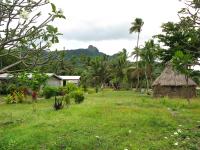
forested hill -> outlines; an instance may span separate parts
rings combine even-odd
[[[83,48],[71,50],[59,51],[60,52],[64,52],[65,59],[68,60],[74,57],[79,58],[82,56],[96,57],[99,56],[103,56],[107,55],[101,52],[99,52],[99,50],[95,47],[91,45],[89,45],[88,48],[84,49]]]
[[[112,56],[106,55],[106,54],[101,52],[95,47],[91,45],[84,49],[83,48],[71,50],[61,50],[57,51],[45,52],[45,53],[47,57],[49,52],[53,58],[55,55],[55,60],[54,58],[49,61],[43,66],[38,69],[40,69],[44,72],[48,72],[47,73],[51,72],[56,74],[65,75],[80,75],[85,71],[87,67],[94,63],[93,61],[96,61],[100,63],[100,60],[104,60],[104,58],[106,62],[110,61],[116,58],[119,54],[115,54]]]

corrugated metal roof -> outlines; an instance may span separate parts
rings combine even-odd
[[[34,73],[26,73],[28,76],[28,78],[32,78],[33,74]],[[50,77],[54,75],[53,73],[44,73],[49,77]]]
[[[47,73],[45,74],[49,76],[50,77],[54,77],[52,76],[56,77],[61,80],[80,80],[80,77],[82,76],[60,76],[53,73]],[[0,79],[9,79],[13,77],[13,75],[8,73],[3,73],[5,74],[0,74]],[[28,78],[30,78],[31,79],[33,74],[31,73],[26,73],[28,74]]]
[[[8,73],[3,73],[5,74],[0,74],[0,79],[9,79],[13,77],[13,75]]]
[[[80,78],[80,76],[58,76],[63,80],[79,80]]]
[[[63,79],[61,78],[57,75],[53,73],[44,73],[49,77],[55,77],[61,80]],[[28,73],[28,78],[30,78],[31,79],[33,75],[32,73]]]

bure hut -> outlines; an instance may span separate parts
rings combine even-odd
[[[187,85],[187,81],[185,75],[181,74],[174,70],[171,64],[169,62],[166,66],[166,67],[159,77],[154,81],[152,85],[153,89],[153,93],[154,97],[162,97],[167,96],[173,98],[175,97],[180,98],[191,98],[196,97],[196,88],[197,84],[191,79],[189,77],[188,82],[188,87]]]

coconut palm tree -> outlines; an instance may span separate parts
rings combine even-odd
[[[128,63],[127,60],[128,56],[127,58],[127,53],[126,49],[124,49],[118,53],[116,59],[112,60],[111,65],[112,75],[112,79],[113,77],[112,83],[115,89],[120,89],[120,86],[125,76],[125,73],[124,72],[126,68]]]
[[[98,92],[98,87],[101,86],[103,88],[106,81],[109,77],[109,74],[110,70],[109,72],[108,58],[104,56],[102,57],[98,57],[94,58],[91,62],[91,66],[89,66],[89,71],[91,75],[92,81],[92,82],[96,87],[96,92]]]
[[[152,78],[153,80],[152,76],[153,64],[155,64],[155,61],[157,57],[158,52],[160,48],[160,46],[156,44],[155,44],[153,40],[148,40],[150,41],[145,42],[145,45],[141,50],[139,54],[142,62],[144,63],[144,68],[145,66],[144,70],[146,81],[147,93],[149,88],[149,87],[152,83]],[[149,80],[150,78],[150,82]]]
[[[129,29],[130,34],[134,32],[137,32],[138,33],[137,40],[136,51],[139,47],[139,43],[140,35],[142,28],[142,27],[144,24],[143,20],[141,18],[137,18],[134,20],[135,21],[131,23],[132,27],[131,25],[130,31]],[[140,78],[139,77],[139,72],[137,75],[137,81],[136,90],[138,90],[139,84],[140,80],[139,82]],[[138,70],[138,59],[139,55],[137,51],[136,52],[136,63],[137,67],[136,67]]]

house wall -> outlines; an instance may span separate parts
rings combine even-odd
[[[66,82],[73,83],[78,85],[79,84],[79,80],[66,80]]]
[[[54,86],[57,87],[62,86],[62,81],[58,79],[52,77],[48,79],[46,83],[46,85],[50,86]]]
[[[196,87],[194,86],[190,86],[187,88],[183,86],[178,86],[180,87],[174,86],[154,86],[153,89],[153,93],[154,97],[162,97],[166,96],[174,98],[177,97],[183,98],[187,98],[187,96],[190,98],[196,97]]]
[[[46,85],[51,86],[57,86],[55,87],[63,86],[63,84],[64,80],[60,80],[56,78],[52,77],[48,79],[46,83]],[[67,83],[68,82],[73,83],[77,85],[79,84],[79,80],[66,80],[66,85]]]

